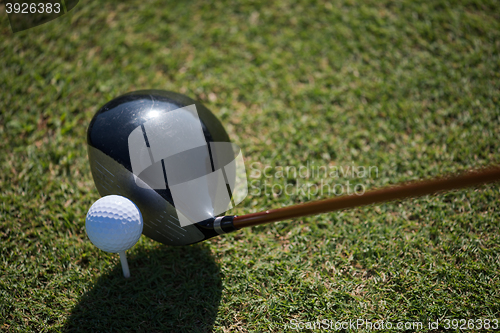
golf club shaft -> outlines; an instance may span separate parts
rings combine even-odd
[[[307,203],[245,215],[235,217],[233,221],[234,227],[238,229],[273,222],[311,215],[351,208],[390,201],[433,194],[442,191],[446,191],[465,188],[493,182],[500,181],[500,167],[499,165],[478,171],[471,171],[460,175],[429,180],[413,182],[385,188],[369,191],[361,195],[349,195]]]

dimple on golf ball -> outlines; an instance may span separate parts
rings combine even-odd
[[[101,198],[94,203],[89,210],[86,217],[86,231],[89,238],[93,244],[103,251],[114,253],[118,253],[126,250],[134,246],[139,239],[143,229],[143,220],[142,215],[138,207],[130,200],[122,196],[116,195],[110,195]]]

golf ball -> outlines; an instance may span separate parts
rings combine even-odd
[[[88,236],[92,243],[100,249],[107,252],[116,253],[127,250],[136,244],[140,237],[143,229],[143,220],[142,215],[138,207],[130,200],[122,196],[114,195],[110,195],[101,198],[94,203],[89,210],[86,217],[86,231]]]

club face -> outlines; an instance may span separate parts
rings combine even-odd
[[[208,142],[230,142],[227,134],[221,124],[213,114],[201,104],[185,96],[171,92],[151,90],[128,93],[113,100],[101,108],[96,114],[89,125],[87,137],[89,161],[95,184],[101,196],[113,194],[121,195],[130,199],[137,205],[143,214],[144,224],[143,234],[159,242],[170,245],[185,245],[195,243],[219,234],[213,228],[213,218],[194,224],[182,226],[179,222],[183,217],[173,205],[172,196],[167,183],[164,189],[154,189],[144,182],[134,174],[129,149],[129,136],[133,131],[141,128],[157,114],[171,111],[195,104],[202,127],[204,140]]]

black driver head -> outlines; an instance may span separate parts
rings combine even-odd
[[[141,210],[144,220],[143,234],[159,242],[170,245],[185,245],[195,243],[222,233],[234,230],[231,217],[215,218],[223,212],[214,212],[215,201],[208,195],[204,195],[205,188],[192,188],[208,171],[216,171],[219,160],[220,164],[229,163],[229,159],[235,159],[234,151],[229,152],[230,142],[227,132],[217,118],[202,104],[184,95],[172,92],[156,90],[144,90],[125,94],[114,99],[100,108],[91,121],[87,133],[88,152],[92,175],[97,189],[101,196],[114,194],[126,197],[133,201]],[[225,185],[234,184],[234,173],[224,172]],[[223,147],[224,158],[216,158],[216,147]],[[194,205],[191,197],[198,195],[209,199],[198,201]],[[191,186],[190,191],[181,192],[172,190]]]

